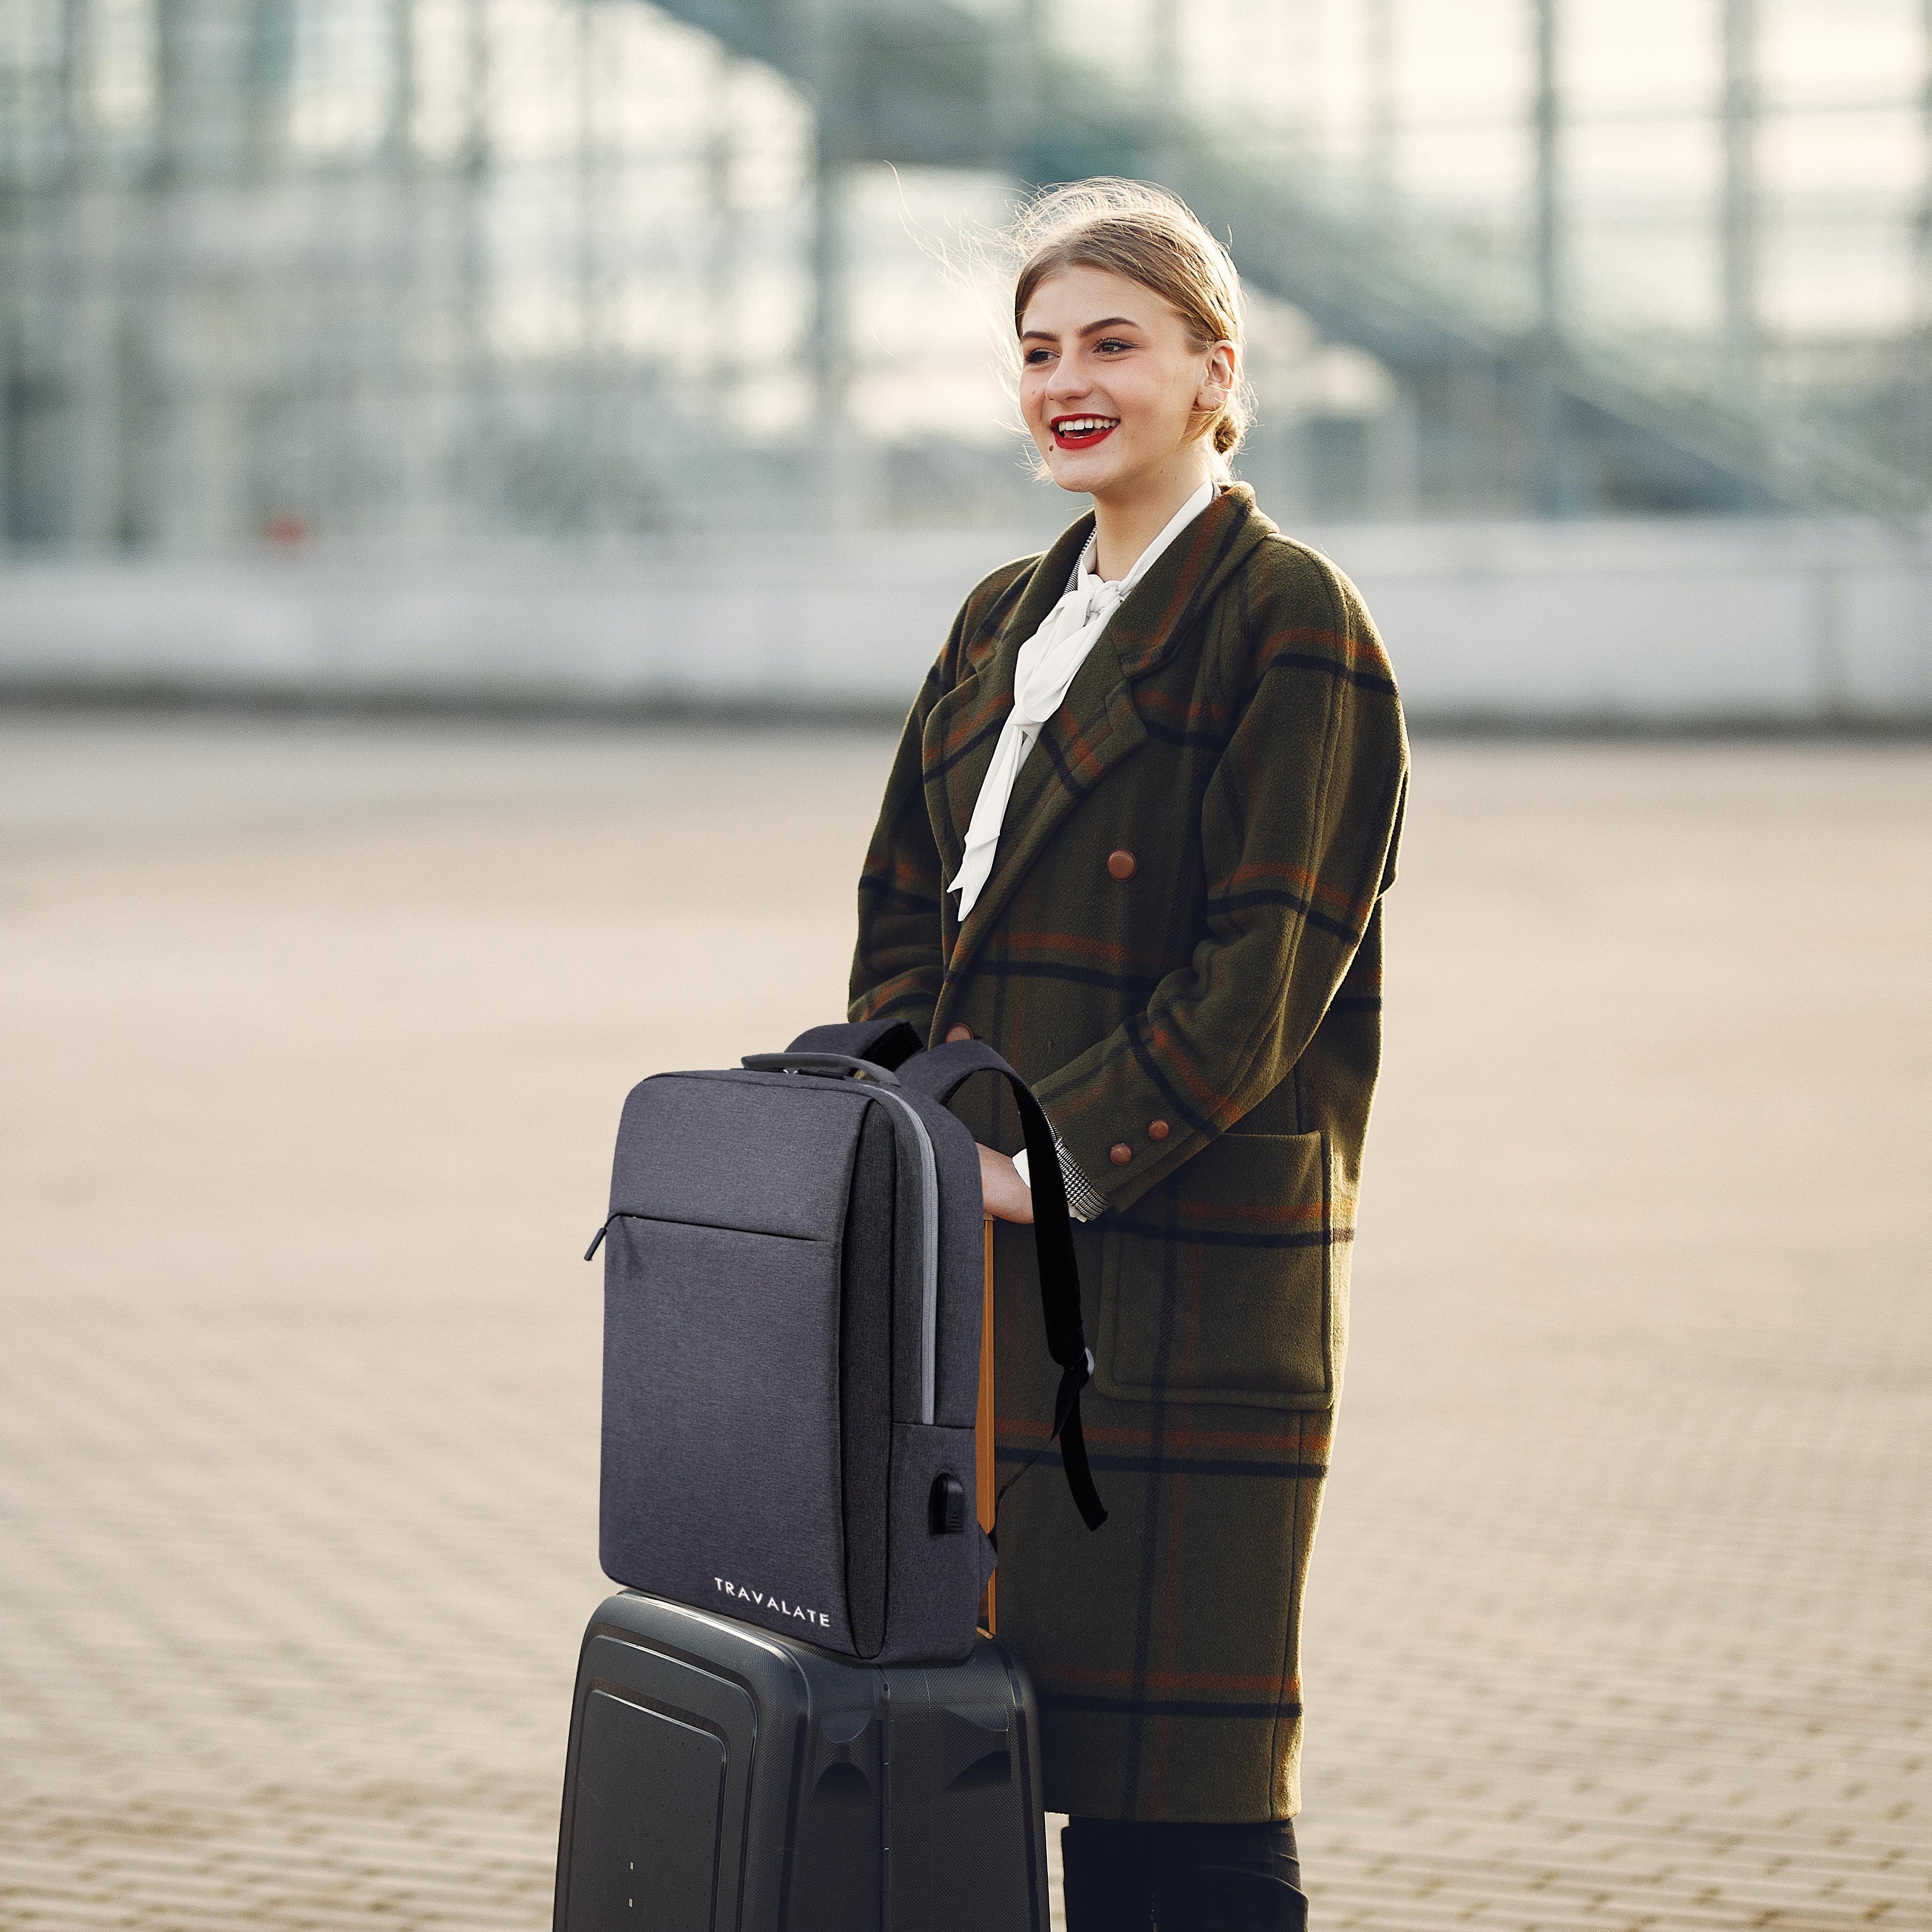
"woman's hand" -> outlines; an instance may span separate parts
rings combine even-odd
[[[985,1214],[989,1217],[1014,1222],[1031,1224],[1034,1218],[1030,1192],[1009,1156],[982,1144],[978,1146]]]

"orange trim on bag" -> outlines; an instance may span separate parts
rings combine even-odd
[[[1187,1429],[1168,1426],[1160,1430],[1160,1438],[1162,1448],[1239,1450],[1270,1450],[1314,1459],[1325,1459],[1330,1444],[1329,1431],[1306,1427],[1292,1432]],[[1151,1430],[1084,1423],[1082,1433],[1089,1444],[1146,1448],[1154,1446],[1154,1436]],[[1046,1437],[1049,1425],[1038,1419],[999,1416],[994,1423],[998,1431],[1035,1439]]]

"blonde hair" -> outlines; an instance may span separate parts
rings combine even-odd
[[[1150,184],[1106,177],[1044,189],[1021,207],[1012,227],[1012,246],[1019,262],[1012,302],[1015,333],[1021,332],[1025,309],[1042,281],[1069,268],[1082,266],[1120,275],[1156,294],[1180,315],[1197,350],[1227,340],[1235,347],[1235,377],[1223,402],[1208,416],[1199,433],[1209,440],[1222,475],[1253,419],[1253,397],[1244,372],[1244,302],[1238,274],[1228,252],[1178,196]]]

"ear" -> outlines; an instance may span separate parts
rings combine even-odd
[[[1224,406],[1234,389],[1238,354],[1234,344],[1226,340],[1216,343],[1208,353],[1202,380],[1197,390],[1196,407],[1198,411],[1211,412]]]

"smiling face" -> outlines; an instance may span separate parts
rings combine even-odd
[[[1198,484],[1211,472],[1211,452],[1201,432],[1233,379],[1233,350],[1226,342],[1197,348],[1180,314],[1154,291],[1120,274],[1076,265],[1048,275],[1034,292],[1021,320],[1021,405],[1024,421],[1057,484],[1106,501],[1170,491],[1183,480]]]

